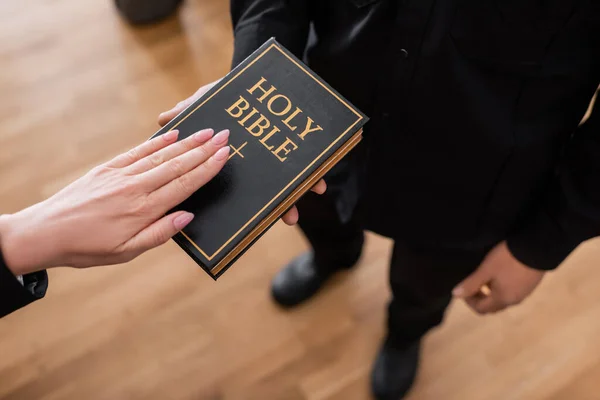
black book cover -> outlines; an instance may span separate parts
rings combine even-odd
[[[273,214],[281,215],[281,205],[299,190],[327,164],[335,163],[335,159],[360,133],[368,118],[358,110],[274,39],[270,39],[229,73],[204,95],[156,133],[153,137],[178,128],[179,141],[202,129],[211,128],[215,131],[230,129],[231,157],[219,175],[172,211],[185,210],[195,214],[194,220],[181,232],[174,237],[175,242],[215,280],[224,272],[274,223]]]

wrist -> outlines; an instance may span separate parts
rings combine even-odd
[[[17,213],[0,215],[0,249],[7,267],[15,276],[30,274],[39,271],[55,266],[53,262],[55,258],[52,253],[52,245],[47,240],[40,240],[45,237],[38,226],[36,226],[35,217],[27,216],[27,209]]]
[[[9,271],[12,272],[15,277],[19,276],[23,274],[18,266],[19,262],[17,260],[16,264],[13,258],[14,252],[10,237],[10,224],[9,220],[11,215],[3,214],[0,217],[0,250],[3,259]]]
[[[13,228],[14,224],[14,216],[12,215],[5,214],[0,216],[0,249],[7,267],[15,276],[24,275],[28,273],[35,272],[23,259],[23,252],[19,252],[18,248],[19,244],[15,237]]]

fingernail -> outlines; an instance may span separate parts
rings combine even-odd
[[[163,135],[163,139],[168,142],[169,142],[176,139],[178,135],[179,131],[177,130],[172,130]]]
[[[212,142],[218,145],[220,144],[224,144],[227,140],[229,136],[230,133],[229,130],[223,130],[215,135]]]
[[[187,212],[179,216],[174,219],[174,224],[177,230],[181,230],[182,229],[190,223],[194,218],[194,214]]]
[[[214,133],[214,129],[206,129],[198,132],[194,134],[194,139],[199,142],[202,143],[206,142],[207,140],[211,138]]]
[[[461,297],[463,295],[464,291],[465,290],[461,287],[456,287],[452,292],[453,296],[457,297]]]
[[[213,156],[215,160],[221,161],[225,159],[229,156],[230,150],[229,145],[218,150]]]

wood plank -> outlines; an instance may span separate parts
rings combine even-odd
[[[387,270],[391,241],[369,233],[365,253],[357,268],[335,278],[312,302],[290,312],[274,306],[269,296],[269,282],[281,266],[308,246],[298,230],[279,223],[216,284],[171,242],[126,265],[85,271],[53,269],[47,298],[0,321],[0,400],[114,399],[337,400],[369,399],[369,372],[385,329],[385,309],[389,296]],[[150,137],[157,129],[156,116],[196,90],[228,71],[232,49],[228,4],[220,0],[187,1],[178,15],[152,27],[132,28],[122,22],[110,0],[93,2],[69,0],[23,0],[0,2],[0,144],[0,211],[11,212],[42,200],[96,165]],[[596,399],[600,390],[600,317],[600,242],[594,240],[582,246],[558,271],[549,274],[535,294],[522,305],[493,317],[479,318],[459,302],[450,309],[444,326],[433,331],[425,341],[421,373],[409,399],[461,400],[470,399]]]

